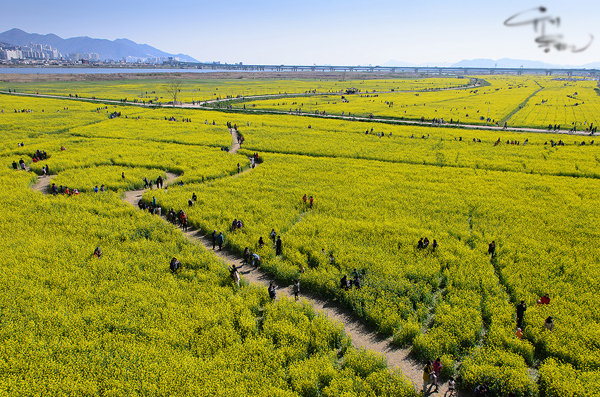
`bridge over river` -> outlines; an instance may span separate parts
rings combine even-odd
[[[180,63],[181,67],[188,68],[224,70],[247,71],[297,72],[356,72],[379,73],[424,74],[437,75],[442,75],[509,74],[520,75],[525,74],[548,75],[581,76],[600,77],[600,70],[596,69],[587,69],[583,68],[575,69],[547,68],[495,68],[473,67],[415,67],[377,66],[365,66],[303,65],[257,65],[210,63]]]

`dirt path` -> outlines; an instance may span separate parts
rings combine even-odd
[[[346,334],[351,336],[353,346],[357,348],[363,348],[377,352],[386,357],[390,369],[397,368],[411,381],[417,390],[421,390],[422,384],[422,369],[424,364],[410,356],[410,348],[400,348],[392,344],[392,340],[378,333],[376,329],[368,326],[350,310],[335,300],[324,299],[309,292],[302,291],[302,284],[299,296],[312,304],[314,308],[332,320],[343,324]],[[242,258],[236,254],[226,250],[213,250],[212,238],[190,227],[187,232],[183,232],[191,242],[201,244],[208,250],[213,252],[227,266],[235,264],[240,270],[241,276],[249,282],[266,287],[273,281],[277,287],[277,295],[293,298],[292,286],[278,282],[271,275],[259,268],[243,264]],[[126,191],[123,201],[137,207],[139,201],[148,189]],[[38,176],[38,180],[31,189],[45,193],[50,193],[49,187],[52,180],[52,176]],[[235,154],[241,145],[237,141],[237,135],[234,129],[230,129],[233,142],[229,152]],[[167,186],[173,184],[180,175],[168,172],[165,182]],[[447,385],[440,382],[439,392],[429,392],[429,396],[441,396],[447,389]],[[233,175],[236,177],[252,170],[248,168],[241,173]],[[460,392],[458,396],[464,396]],[[166,223],[166,218],[162,218]]]
[[[49,193],[50,191],[49,186],[50,188],[52,177],[48,175],[46,176],[37,176],[38,180],[31,188],[34,190],[44,193]]]
[[[309,292],[302,291],[302,284],[301,287],[300,298],[311,303],[315,309],[319,311],[332,320],[343,324],[346,334],[351,336],[353,346],[357,348],[363,348],[377,352],[386,357],[390,369],[397,368],[411,381],[417,390],[421,390],[423,363],[416,360],[409,355],[410,349],[399,348],[392,344],[391,338],[383,336],[374,329],[368,326],[348,309],[335,300],[330,300],[319,297]],[[277,295],[293,298],[292,286],[278,282],[270,275],[261,269],[250,265],[244,265],[241,257],[236,254],[226,250],[214,250],[211,236],[205,235],[199,231],[189,228],[187,232],[182,232],[191,242],[200,244],[213,253],[227,266],[235,264],[240,270],[241,277],[249,282],[266,287],[273,281],[277,287]],[[32,189],[47,194],[52,180],[52,176],[39,176]],[[126,191],[123,201],[135,206],[148,189]],[[166,185],[173,184],[179,175],[167,171]],[[440,396],[447,390],[447,386],[440,383],[439,391],[427,394],[433,396]],[[230,152],[235,153],[240,144],[232,146]],[[234,177],[251,171],[250,167]],[[234,130],[230,130],[234,139],[236,138]],[[166,223],[166,218],[162,218]]]
[[[137,190],[129,191],[125,192],[125,196],[122,200],[132,205],[137,206],[137,204],[142,197],[143,193],[148,189],[141,190]],[[166,178],[164,182],[165,186],[173,185],[175,179],[179,177],[179,175],[174,173],[166,172]],[[153,186],[153,190],[155,190],[154,188]]]
[[[411,381],[417,390],[421,390],[422,384],[422,369],[424,364],[410,356],[410,349],[404,349],[393,345],[391,339],[380,334],[373,328],[368,326],[348,309],[335,300],[324,299],[308,292],[303,291],[301,286],[300,298],[312,304],[314,308],[332,320],[343,324],[346,334],[351,336],[353,346],[357,348],[363,348],[377,352],[386,357],[390,369],[397,368]],[[209,251],[213,252],[226,266],[235,265],[239,268],[241,277],[251,283],[267,287],[272,281],[277,287],[277,296],[284,295],[293,299],[292,285],[284,284],[275,280],[273,276],[262,270],[251,265],[243,265],[243,258],[232,252],[225,250],[213,249],[212,237],[189,227],[187,232],[182,231],[189,241],[202,245]],[[124,200],[135,206],[146,190],[128,191]],[[429,396],[441,396],[447,389],[447,385],[440,382],[439,392],[429,392]],[[244,173],[252,170],[247,168]],[[464,396],[460,392],[458,396]]]
[[[230,128],[229,130],[232,137],[232,145],[230,149],[229,148],[229,153],[233,153],[234,154],[240,149],[241,145],[238,140],[237,136],[237,132],[234,128]]]
[[[321,298],[309,292],[303,291],[301,286],[300,297],[311,303],[315,309],[321,312],[331,319],[343,324],[347,334],[351,336],[353,345],[357,348],[363,348],[375,351],[386,357],[390,368],[399,368],[404,375],[417,387],[422,386],[422,372],[423,364],[409,356],[409,349],[398,348],[391,343],[391,339],[381,335],[374,329],[364,324],[362,320],[355,315],[348,309],[342,306],[338,301]],[[184,233],[189,240],[203,245],[207,250],[211,251],[227,265],[235,264],[240,270],[241,277],[252,283],[267,287],[272,281],[277,287],[277,296],[283,295],[293,299],[292,285],[284,284],[275,280],[274,277],[262,270],[251,265],[244,265],[242,257],[226,250],[213,250],[212,239],[211,235],[205,235],[198,231],[189,229]]]
[[[38,181],[30,187],[34,190],[46,194],[50,193],[50,187],[53,178],[49,175],[50,176],[38,176]],[[142,195],[146,190],[137,190],[133,191],[129,191],[125,192],[124,201],[133,205],[137,205],[138,201],[141,199]],[[179,175],[171,172],[166,172],[166,176],[165,185],[171,185],[174,180],[179,177]]]

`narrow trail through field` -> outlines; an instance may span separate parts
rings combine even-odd
[[[49,175],[45,175],[47,176],[37,176],[38,180],[33,186],[32,184],[32,189],[43,193],[49,193],[49,189],[51,182],[52,177]]]
[[[421,390],[422,382],[422,370],[425,364],[411,357],[409,348],[400,348],[394,345],[391,338],[382,335],[374,328],[368,325],[351,311],[337,300],[324,298],[302,290],[302,284],[299,297],[303,300],[308,302],[317,310],[330,319],[343,325],[345,332],[351,337],[353,346],[357,348],[362,348],[382,354],[387,360],[389,369],[399,369],[414,386],[417,391]],[[272,282],[277,286],[277,295],[293,299],[292,286],[278,281],[265,271],[249,264],[243,264],[243,258],[230,250],[215,250],[213,246],[212,237],[192,228],[182,232],[190,242],[201,245],[221,260],[225,266],[236,265],[240,270],[240,275],[250,283],[266,287]],[[150,189],[126,191],[123,201],[135,207],[142,198],[144,193]],[[39,176],[37,181],[31,188],[44,193],[50,193],[51,176]],[[240,148],[237,137],[237,131],[233,128],[229,130],[232,136],[232,145],[229,152],[236,153]],[[447,389],[447,384],[441,383],[437,392],[434,388],[425,395],[429,396],[441,396]],[[173,184],[180,175],[167,172],[166,185]],[[242,172],[229,177],[237,177],[252,171],[253,168],[248,168]],[[460,393],[456,394],[461,397],[466,394]],[[163,215],[162,220],[168,222]],[[301,220],[304,214],[300,214]]]
[[[400,348],[392,344],[391,338],[379,334],[375,329],[364,324],[362,320],[336,300],[328,300],[310,293],[302,291],[302,284],[299,297],[309,302],[314,308],[333,320],[342,324],[346,333],[351,336],[354,347],[372,350],[385,356],[390,369],[398,368],[418,389],[422,383],[422,373],[423,363],[414,359],[410,355],[410,348]],[[277,287],[277,296],[283,295],[293,299],[292,285],[279,282],[272,276],[260,268],[255,267],[249,264],[243,264],[243,258],[236,254],[225,249],[221,250],[213,249],[212,236],[207,235],[200,231],[188,228],[187,232],[182,231],[189,241],[200,244],[213,253],[227,266],[235,265],[239,269],[241,277],[251,283],[260,285],[266,288],[272,281]],[[123,200],[135,206],[146,190],[129,191]],[[447,387],[440,384],[439,395],[443,394]],[[438,392],[430,395],[437,396]],[[167,218],[161,217],[166,222]]]
[[[391,338],[382,335],[375,329],[367,325],[350,310],[337,301],[323,298],[309,292],[302,291],[302,284],[299,297],[309,302],[314,308],[333,320],[342,324],[346,333],[351,336],[353,346],[357,348],[363,348],[377,352],[386,357],[390,369],[399,369],[413,384],[417,390],[421,390],[422,380],[422,370],[425,364],[410,356],[410,349],[397,347],[392,342]],[[234,265],[239,268],[241,276],[249,282],[266,287],[272,282],[277,286],[278,297],[283,295],[293,299],[292,286],[278,281],[272,276],[260,268],[247,264],[243,264],[243,258],[227,249],[221,250],[215,249],[211,236],[205,234],[201,231],[188,228],[187,232],[182,231],[189,241],[200,244],[220,258],[225,265],[229,266]],[[135,206],[146,190],[129,191],[123,200]],[[241,147],[237,141],[237,132],[233,129],[229,129],[232,136],[233,143],[230,153],[234,153]],[[441,396],[447,389],[447,385],[440,383],[439,392],[431,392],[426,395]],[[248,168],[242,173],[231,176],[236,177],[252,170],[252,168]],[[464,396],[460,392],[457,396]],[[167,218],[161,217],[165,222]]]
[[[300,298],[309,302],[316,310],[321,312],[329,318],[342,324],[346,333],[351,336],[353,345],[357,348],[363,348],[377,352],[385,356],[390,369],[397,368],[419,389],[422,382],[422,363],[414,359],[409,355],[410,349],[400,348],[392,344],[391,338],[383,336],[375,329],[367,325],[350,310],[337,301],[323,298],[302,290],[301,286]],[[187,232],[181,231],[192,243],[200,244],[209,251],[213,252],[226,266],[235,265],[240,269],[240,275],[250,283],[266,287],[272,282],[277,286],[278,297],[283,295],[293,299],[292,286],[279,282],[272,276],[263,270],[248,264],[244,265],[242,257],[228,250],[213,249],[212,237],[192,228],[188,228]],[[142,198],[144,193],[151,189],[143,189],[124,192],[123,201],[135,207]],[[50,193],[51,176],[40,176],[31,189],[45,193]],[[234,143],[229,153],[234,153],[241,147],[237,141],[237,135],[234,129],[230,129]],[[179,175],[167,171],[166,185],[173,184]],[[440,393],[431,393],[432,396],[440,395],[447,389],[440,384]],[[251,171],[251,167],[231,177],[236,177]],[[162,220],[168,222],[163,215]]]
[[[124,201],[132,205],[137,206],[138,202],[142,199],[143,193],[150,189],[144,189],[140,190],[126,191],[123,200]],[[166,172],[166,176],[165,183],[166,186],[172,185],[179,175],[171,172]]]
[[[46,194],[50,193],[50,186],[52,182],[53,177],[51,174],[46,176],[38,176],[38,181],[31,186],[32,190],[38,191]],[[126,191],[124,201],[125,201],[133,205],[137,205],[137,202],[141,199],[142,193],[147,190],[136,190],[132,191]],[[166,181],[172,181],[179,177],[179,175],[171,172],[166,172]],[[173,183],[167,183],[168,185]]]
[[[232,136],[232,145],[230,149],[229,148],[229,153],[233,153],[234,154],[240,149],[241,145],[239,142],[237,132],[238,131],[233,128],[230,128],[229,130]]]
[[[300,93],[268,94],[250,95],[233,98],[228,98],[214,99],[202,101],[196,101],[196,104],[183,103],[181,107],[200,107],[204,104],[225,103],[233,101],[243,101],[247,99],[251,100],[262,99],[276,99],[280,98],[285,99],[290,99],[302,97],[322,96],[343,95],[349,95],[342,92],[322,92],[316,93]],[[371,94],[411,93],[431,92],[426,89],[422,89],[420,90],[397,90],[372,92]],[[438,91],[465,90],[480,87],[481,83],[477,83],[458,87],[438,88]],[[367,90],[364,94],[370,94]]]

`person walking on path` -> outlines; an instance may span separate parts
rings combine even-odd
[[[431,380],[431,375],[433,371],[433,369],[431,361],[427,361],[427,362],[423,370],[423,390],[426,394],[428,392]]]
[[[294,280],[293,288],[293,292],[296,302],[298,299],[298,295],[300,291],[300,286],[299,281],[297,278],[296,280]]]
[[[261,258],[256,252],[252,254],[252,265],[256,268],[258,268],[260,265]]]
[[[272,281],[269,285],[268,290],[269,296],[271,300],[275,300],[276,296],[276,287]]]
[[[278,256],[282,254],[282,243],[281,238],[279,235],[276,242],[276,256]]]
[[[495,256],[495,250],[496,248],[495,241],[492,241],[489,245],[488,250],[488,254],[490,254],[490,259],[493,259]]]
[[[517,325],[518,328],[523,328],[522,325],[524,314],[527,309],[527,306],[524,300],[521,300],[520,304],[518,304],[516,309]]]
[[[213,250],[215,250],[216,241],[217,239],[217,234],[215,229],[212,234],[212,240],[213,246]]]
[[[223,250],[222,249],[222,246],[224,241],[224,237],[222,233],[223,232],[219,232],[219,234],[216,239],[216,242],[219,247],[219,251]]]
[[[243,264],[248,264],[251,256],[250,251],[248,247],[245,247],[243,254]]]
[[[435,374],[434,381],[435,382],[433,382],[436,388],[437,391],[438,387],[438,380],[440,376],[442,367],[441,359],[439,357],[433,362],[432,367]]]
[[[445,392],[444,397],[451,397],[455,395],[455,381],[453,377],[450,377],[448,383],[448,390]]]

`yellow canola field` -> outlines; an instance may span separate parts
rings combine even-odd
[[[307,114],[322,113],[346,116],[350,115],[363,118],[372,115],[377,118],[431,121],[435,118],[447,123],[458,122],[465,124],[492,125],[498,124],[531,95],[541,88],[537,82],[538,77],[494,76],[480,76],[488,84],[480,87],[412,93],[401,92],[387,93],[362,93],[351,95],[344,94],[311,98],[298,98],[266,99],[236,104],[234,108],[262,109],[286,112],[300,112]]]
[[[554,134],[519,133],[503,131],[481,131],[452,128],[428,127],[379,123],[359,123],[341,120],[268,115],[260,116],[246,115],[251,125],[242,125],[239,130],[246,140],[242,148],[252,151],[296,154],[378,160],[443,167],[459,167],[538,174],[577,176],[596,178],[600,177],[600,153],[596,143],[589,145],[595,138]],[[558,142],[562,140],[565,146],[552,146],[551,141]],[[499,138],[501,143],[495,145]]]
[[[50,101],[46,99],[15,96],[9,96],[1,95],[0,100],[0,130],[3,134],[3,138],[0,144],[3,151],[2,155],[6,154],[7,142],[12,148],[12,143],[21,142],[27,144],[29,138],[38,138],[43,135],[48,134],[68,132],[70,128],[97,123],[106,120],[108,116],[97,112],[98,105],[66,100],[54,100]]]
[[[0,113],[4,133],[0,141],[8,156],[2,156],[0,205],[7,210],[0,225],[0,245],[3,255],[0,306],[2,310],[2,334],[0,394],[15,396],[42,395],[73,395],[148,396],[169,395],[224,396],[263,395],[293,396],[312,395],[417,396],[411,386],[397,373],[389,373],[384,359],[372,353],[354,350],[341,329],[304,304],[282,299],[271,303],[265,289],[242,284],[241,289],[232,285],[224,265],[203,249],[188,242],[182,234],[159,219],[122,202],[120,192],[86,193],[71,197],[44,195],[29,188],[37,178],[33,172],[13,171],[9,165],[16,154],[23,155],[38,173],[45,162],[58,181],[95,183],[97,177],[113,180],[127,164],[126,174],[156,172],[144,167],[153,164],[163,172],[179,168],[185,175],[201,174],[224,176],[223,170],[232,170],[237,157],[212,147],[183,145],[140,140],[73,137],[68,131],[44,130],[42,117],[23,147],[16,146],[22,136],[11,130],[24,119],[7,119]],[[30,156],[37,147],[50,155],[47,161],[32,164]],[[179,258],[183,268],[175,275],[168,270],[171,257]],[[87,119],[70,115],[69,128],[87,124]],[[100,259],[91,255],[98,245],[104,251]],[[3,107],[12,99],[1,96]],[[120,167],[101,165],[117,163],[120,156]],[[173,165],[176,153],[182,161]]]
[[[553,80],[547,79],[539,84],[543,84],[544,89],[531,98],[525,106],[510,119],[510,124],[540,128],[546,128],[550,125],[560,125],[561,129],[567,130],[576,127],[577,132],[589,130],[590,126],[597,126],[600,121],[600,89],[596,80],[581,80],[573,81],[561,79]]]
[[[588,389],[598,371],[598,349],[591,341],[597,335],[598,253],[589,243],[598,239],[594,221],[598,218],[598,149],[587,137],[489,132],[262,115],[173,110],[173,116],[192,118],[192,123],[165,121],[171,111],[117,107],[124,114],[116,120],[87,107],[65,119],[69,129],[43,128],[44,113],[0,113],[0,123],[7,136],[0,140],[5,167],[0,173],[5,189],[0,198],[9,215],[1,226],[7,271],[5,306],[11,310],[9,335],[17,333],[4,348],[12,373],[3,389],[62,395],[61,384],[30,380],[49,376],[48,368],[68,385],[85,384],[84,394],[109,389],[114,395],[155,394],[164,389],[176,394],[230,391],[242,394],[330,395],[411,395],[403,381],[388,375],[380,358],[344,349],[349,343],[337,329],[292,302],[267,303],[265,290],[232,287],[222,267],[158,220],[122,204],[116,193],[50,197],[28,191],[31,173],[10,171],[10,162],[22,155],[37,174],[45,164],[65,182],[92,186],[98,177],[119,188],[120,169],[135,178],[155,170],[182,172],[185,186],[145,193],[147,202],[155,195],[163,208],[185,209],[192,225],[206,231],[223,230],[228,248],[241,252],[247,246],[261,255],[263,268],[286,282],[300,276],[302,288],[341,301],[400,345],[408,345],[419,359],[442,357],[444,376],[460,373],[466,391],[485,380],[495,393],[514,391],[519,395],[536,396],[539,390],[566,397],[574,381]],[[245,141],[241,154],[231,156],[217,147],[232,140],[225,122],[237,123]],[[154,375],[158,367],[182,365],[198,388],[169,377],[164,382]],[[528,303],[524,341],[514,338],[514,305],[522,298]],[[263,164],[239,177],[227,178],[253,153],[259,151]],[[363,282],[362,289],[339,290],[340,277],[357,269]],[[27,116],[36,121],[23,147],[17,146],[22,133],[12,129]],[[272,227],[283,237],[283,256],[276,256],[267,236]],[[185,270],[174,278],[167,272],[169,258],[179,255]],[[436,251],[415,249],[418,238],[427,236],[441,244]],[[33,164],[29,156],[38,148],[48,152],[49,160]],[[119,373],[125,359],[127,370],[143,381],[141,387]],[[89,258],[96,245],[104,247],[106,263]],[[320,355],[313,355],[311,334],[331,335],[317,344]],[[490,262],[486,247],[491,240],[496,240],[498,257]],[[550,306],[536,306],[537,298],[548,291],[553,299]],[[548,315],[555,316],[555,331],[545,331],[541,325]],[[528,376],[528,366],[540,365],[540,383]],[[244,228],[234,233],[228,231],[233,218],[244,220]],[[313,210],[301,202],[303,193],[316,198]],[[14,97],[0,96],[0,108],[7,108]],[[110,351],[111,355],[82,355],[81,351]],[[193,192],[199,196],[194,208],[186,205]],[[208,332],[217,326],[222,339],[213,339]],[[18,366],[32,356],[39,366]],[[65,351],[50,364],[48,357],[53,351]],[[84,372],[65,368],[73,359]],[[36,299],[55,304],[49,313]],[[550,147],[549,140],[564,140],[566,145]],[[27,292],[18,300],[14,284]],[[259,250],[257,242],[262,235],[268,245]],[[39,100],[38,105],[49,107],[57,101]],[[88,125],[87,113],[100,117]],[[453,365],[457,359],[464,363],[458,371]]]
[[[596,287],[600,274],[590,264],[600,261],[597,250],[586,249],[586,243],[599,238],[593,225],[597,215],[598,181],[510,172],[446,168],[357,160],[266,154],[263,163],[249,174],[208,184],[174,189],[165,194],[152,192],[164,207],[186,208],[191,224],[207,231],[224,231],[228,245],[241,252],[246,246],[259,252],[266,268],[285,281],[300,277],[301,283],[310,289],[345,301],[360,315],[386,333],[396,333],[400,343],[412,343],[415,354],[430,359],[444,354],[456,359],[481,343],[482,331],[488,335],[486,345],[520,354],[525,361],[532,365],[535,351],[543,357],[556,357],[582,368],[598,369],[594,364],[600,352],[587,342],[587,336],[600,332],[596,322]],[[525,299],[530,306],[525,318],[527,343],[514,340],[514,306],[508,303]],[[270,243],[262,249],[257,246],[259,237],[266,239],[272,227],[283,236],[283,256],[275,256]],[[337,287],[343,274],[350,275],[356,267],[365,284],[360,290],[342,291]],[[437,252],[416,250],[417,239],[426,236],[441,245]],[[551,313],[557,319],[554,333],[542,332],[542,322]],[[491,264],[486,249],[492,240],[496,241],[499,255]],[[553,300],[551,307],[535,306],[536,300],[549,291]],[[243,219],[244,229],[232,233],[228,231],[232,219]],[[315,208],[309,208],[300,201],[303,194],[315,197]],[[194,192],[199,197],[196,205],[188,210],[187,201]],[[570,326],[573,322],[585,324],[585,333]],[[416,332],[405,334],[417,324]],[[334,254],[334,265],[327,259]]]
[[[248,78],[245,73],[230,73],[230,79],[211,79],[193,75],[183,79],[181,74],[175,78],[168,75],[159,79],[139,79],[111,81],[88,81],[84,82],[66,81],[25,83],[0,82],[0,91],[16,90],[17,92],[38,93],[43,95],[74,96],[89,98],[120,100],[126,99],[130,102],[157,102],[166,103],[172,101],[171,89],[174,84],[179,84],[178,100],[187,103],[207,101],[215,99],[263,95],[274,95],[343,92],[348,88],[355,88],[363,92],[372,91],[388,91],[421,90],[462,86],[469,83],[469,79],[459,79],[452,77],[407,78],[403,77],[372,79],[372,76],[366,75],[362,78],[343,80],[321,76],[311,79],[287,79],[277,78],[273,79],[257,78],[255,74]]]
[[[29,173],[0,170],[3,187],[0,197],[1,206],[11,209],[0,226],[0,248],[4,253],[1,303],[2,309],[2,376],[0,392],[10,396],[41,395],[104,395],[119,396],[198,395],[266,395],[299,396],[311,392],[333,397],[344,393],[395,396],[415,396],[409,385],[398,375],[390,375],[381,357],[353,350],[340,328],[314,312],[310,307],[284,299],[272,304],[264,289],[244,286],[240,289],[233,288],[222,264],[204,250],[191,244],[177,231],[163,222],[126,204],[115,194],[83,194],[77,197],[45,196],[28,188]],[[184,267],[177,275],[170,274],[168,267],[171,257],[177,257]],[[97,245],[104,251],[100,259],[91,254]]]

